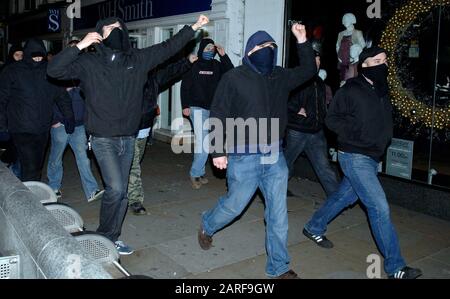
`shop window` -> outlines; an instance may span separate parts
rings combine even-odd
[[[322,55],[322,68],[328,72],[327,82],[335,93],[340,87],[339,71],[337,65],[336,41],[338,33],[345,29],[342,24],[342,16],[349,11],[356,16],[357,22],[355,28],[362,31],[368,44],[380,45],[389,51],[391,98],[394,108],[394,142],[388,150],[381,169],[387,175],[450,189],[450,39],[450,5],[438,0],[430,0],[426,10],[417,11],[414,7],[419,1],[389,1],[383,6],[382,19],[370,19],[366,13],[368,4],[364,1],[352,0],[342,0],[337,10],[329,6],[327,0],[319,0],[310,2],[287,0],[286,30],[287,42],[287,66],[292,67],[298,65],[294,38],[290,35],[289,21],[301,21],[306,25],[310,39],[317,39],[321,43]],[[327,136],[330,147],[337,148],[336,136],[328,131]],[[417,14],[411,23],[411,14]],[[395,20],[389,29],[390,19]]]

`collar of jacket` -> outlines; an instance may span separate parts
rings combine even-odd
[[[276,65],[273,71],[270,75],[262,75],[261,73],[257,72],[254,71],[252,67],[246,64],[244,64],[241,66],[245,73],[250,74],[251,74],[256,77],[260,77],[272,79],[276,78],[279,75],[280,71],[281,68],[277,66]]]

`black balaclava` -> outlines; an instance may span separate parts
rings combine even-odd
[[[264,48],[263,48],[253,53],[249,56],[249,59],[253,65],[257,68],[260,73],[264,75],[270,75],[272,72],[274,68],[274,56],[275,54],[273,49],[269,46]]]
[[[361,69],[361,74],[372,81],[376,91],[379,96],[383,97],[387,95],[389,91],[387,78],[388,74],[388,66],[385,64],[375,66],[371,67],[366,67]]]
[[[123,31],[119,28],[118,29],[117,27],[112,30],[107,38],[103,41],[106,46],[114,50],[122,51],[124,50],[123,45],[123,41],[124,35]]]
[[[34,67],[40,66],[46,62],[47,51],[46,50],[43,41],[39,39],[31,38],[33,39],[28,40],[25,45],[24,48],[24,56],[23,61],[28,64]],[[36,57],[40,57],[38,56],[43,57],[42,61],[38,62],[35,61],[31,58]]]
[[[361,68],[361,74],[367,78],[372,81],[375,88],[375,90],[380,97],[383,97],[387,95],[389,91],[388,80],[387,82],[388,72],[388,67],[385,63],[377,66]],[[384,48],[376,47],[367,48],[363,50],[359,57],[359,62],[361,65],[369,58],[371,58],[383,53],[387,54],[387,52]]]

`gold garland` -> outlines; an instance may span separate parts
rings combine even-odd
[[[389,52],[389,75],[388,79],[391,91],[391,99],[393,103],[401,113],[403,117],[408,117],[411,121],[413,125],[422,122],[430,129],[433,125],[433,112],[432,108],[416,99],[412,93],[403,87],[397,74],[397,64],[395,52],[398,44],[402,35],[421,14],[431,11],[434,7],[442,5],[450,5],[450,0],[411,0],[408,4],[397,10],[388,23],[386,29],[383,33],[381,41],[381,46]],[[434,128],[438,129],[442,129],[450,127],[450,107],[444,108],[435,108]]]

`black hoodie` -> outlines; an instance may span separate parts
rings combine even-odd
[[[383,97],[378,96],[373,86],[361,75],[358,77],[348,80],[346,84],[337,92],[330,106],[326,119],[326,124],[329,129],[335,132],[338,136],[339,149],[345,152],[362,154],[370,157],[377,161],[383,156],[387,147],[391,141],[393,134],[392,106],[387,96]]]
[[[0,132],[41,134],[49,131],[52,123],[53,112],[53,108],[55,101],[64,115],[67,119],[73,119],[73,113],[70,98],[65,89],[57,86],[51,83],[46,75],[47,63],[45,60],[46,52],[45,47],[42,41],[37,39],[31,39],[26,44],[24,48],[24,60],[6,66],[0,76]],[[40,53],[44,56],[44,60],[38,63],[32,60],[33,53]]]
[[[144,106],[141,125],[140,124],[140,129],[146,129],[151,127],[156,116],[157,99],[159,94],[162,92],[177,80],[185,73],[191,68],[191,64],[189,60],[185,58],[169,65],[162,69],[153,71],[149,73],[148,80],[145,86],[144,97]]]
[[[15,44],[13,45],[12,45],[8,53],[7,62],[6,60],[6,65],[16,62],[16,60],[14,58],[14,53],[20,51],[24,52],[23,51],[23,47],[19,44]]]
[[[227,137],[234,136],[234,141],[228,140],[226,150],[216,149],[212,151],[212,157],[224,156],[231,151],[244,150],[249,154],[259,146],[264,145],[270,145],[279,146],[284,136],[288,120],[288,110],[287,105],[290,92],[294,89],[312,78],[317,72],[317,67],[315,62],[313,50],[309,42],[298,44],[297,48],[300,64],[297,68],[289,69],[276,66],[276,51],[274,57],[274,71],[267,76],[261,74],[251,62],[247,54],[257,45],[261,45],[267,42],[276,42],[269,34],[263,31],[259,31],[250,37],[246,49],[246,54],[243,60],[244,64],[226,73],[219,84],[211,108],[211,118],[219,119],[223,125],[224,133]],[[258,144],[251,144],[252,140],[248,134],[237,134],[236,128],[227,128],[226,123],[227,119],[242,119],[247,122],[256,119],[259,131],[263,129],[267,131],[257,133],[267,137],[263,140],[258,139]],[[270,123],[273,118],[279,121],[279,129],[276,136],[271,136],[272,130]],[[268,126],[261,127],[260,122],[267,119]]]
[[[291,95],[288,105],[289,113],[289,120],[288,127],[293,130],[305,133],[313,134],[318,132],[323,129],[327,110],[326,99],[326,86],[322,79],[318,76],[315,76],[314,78],[294,91]],[[300,115],[298,114],[301,108],[305,108],[307,116]]]
[[[210,39],[202,39],[199,46],[198,55],[198,61],[194,63],[191,69],[183,78],[181,89],[182,108],[197,107],[203,108],[209,111],[218,84],[223,75],[234,67],[231,61],[227,55],[220,56],[220,62],[215,59],[209,60],[203,59],[203,54],[205,47],[209,44],[214,44],[214,41]]]
[[[115,51],[107,47],[103,43],[95,45],[96,52],[92,52],[80,54],[80,50],[76,47],[68,47],[59,54],[55,56],[49,64],[48,74],[58,79],[67,80],[79,79],[86,98],[86,115],[85,124],[87,132],[97,137],[135,136],[139,129],[142,114],[144,93],[144,86],[147,81],[148,72],[181,50],[194,36],[194,30],[187,25],[176,35],[167,41],[144,49],[132,49],[129,42],[127,28],[123,21],[117,18],[110,18],[97,23],[97,32],[101,34],[103,26],[119,22],[124,32],[123,39],[124,52]]]

